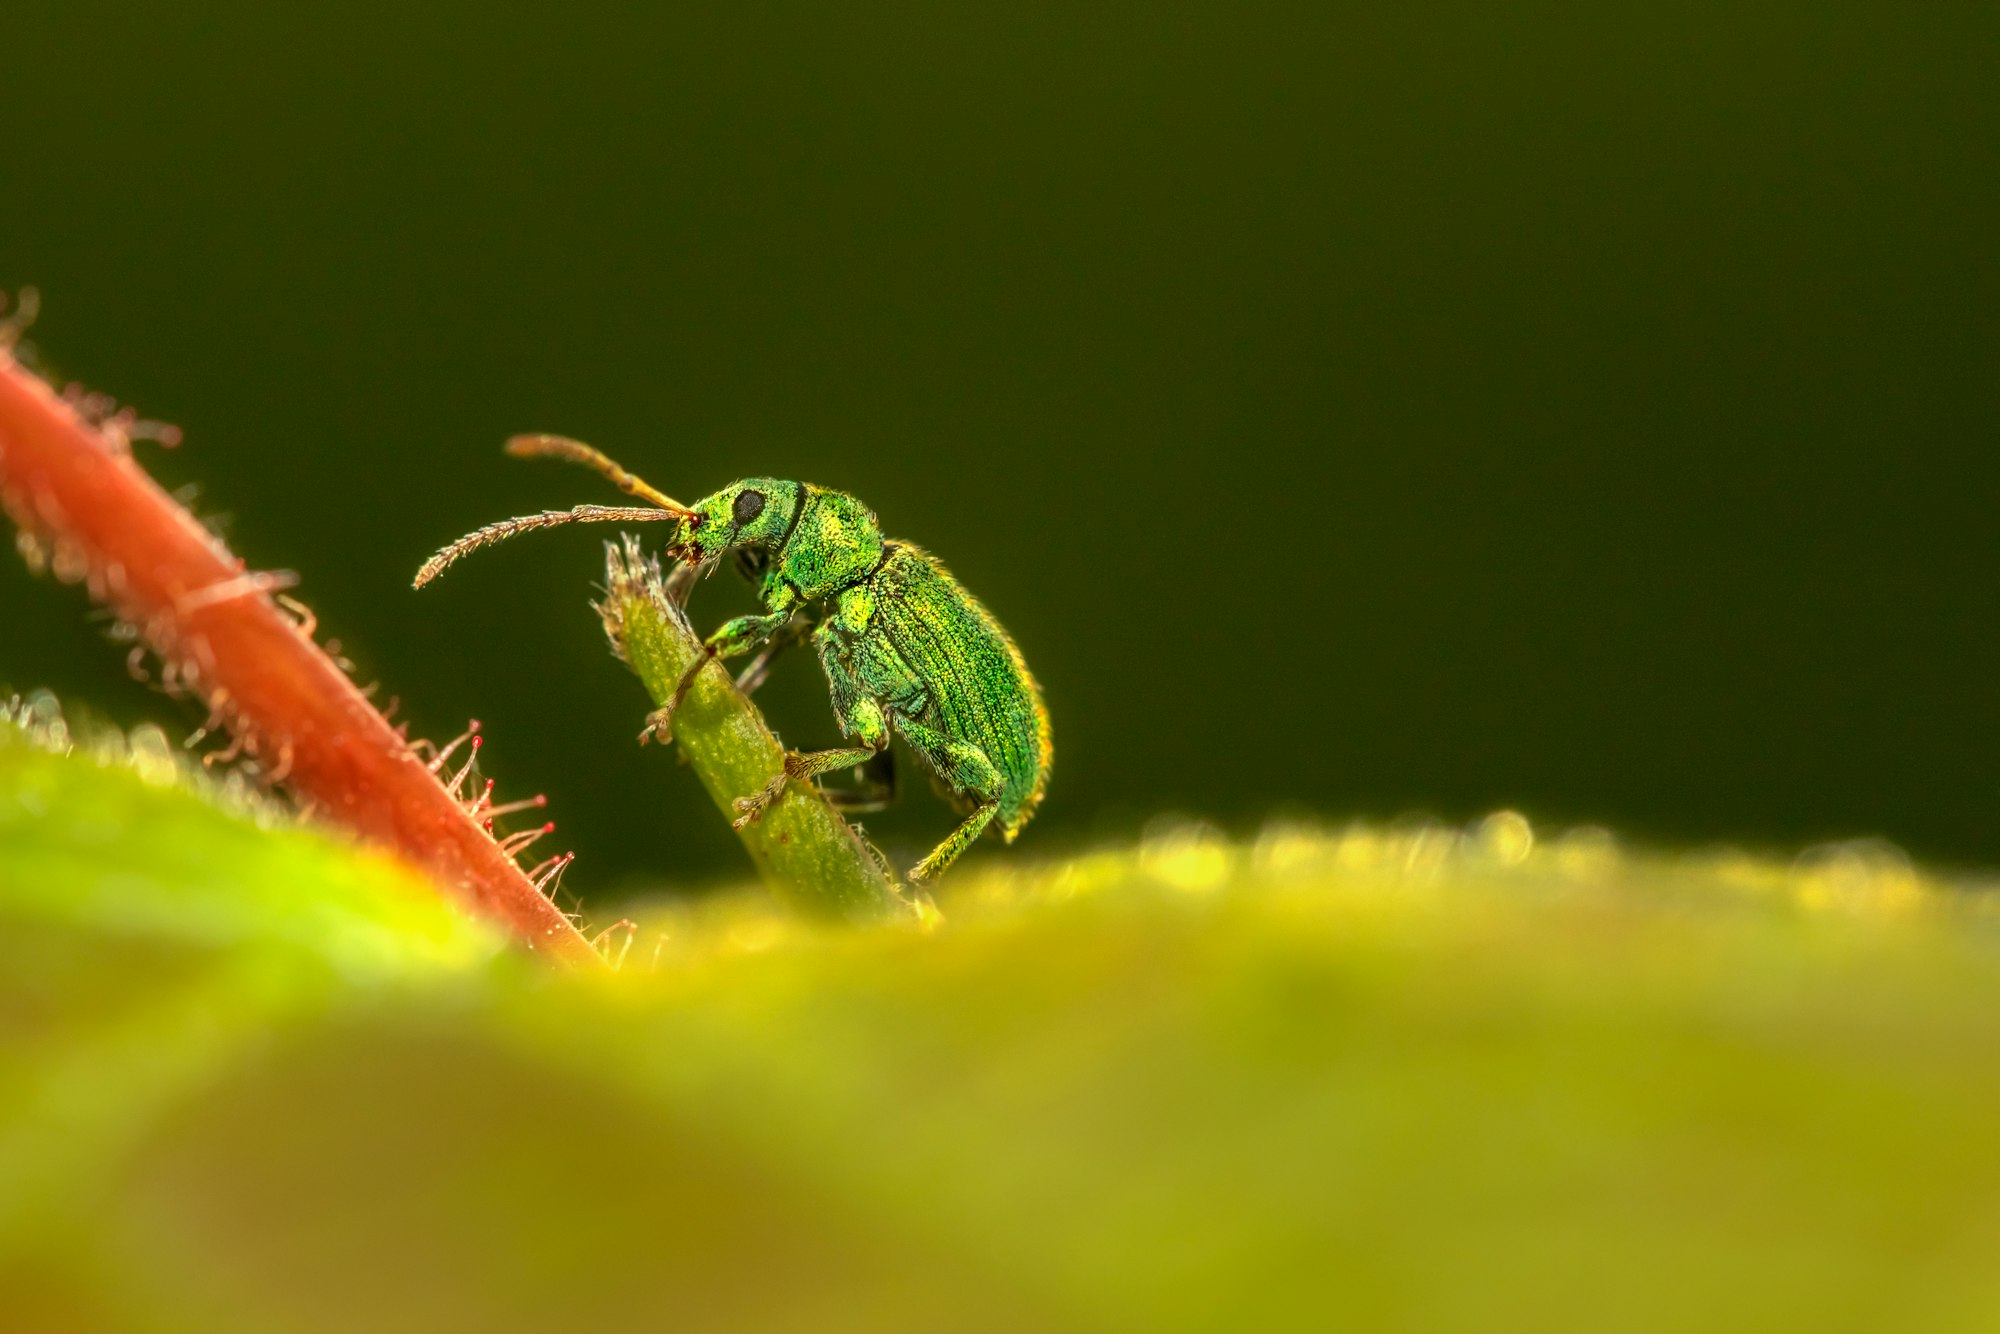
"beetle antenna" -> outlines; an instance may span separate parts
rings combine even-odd
[[[596,448],[568,438],[545,434],[527,434],[513,437],[506,442],[505,451],[513,457],[551,457],[590,468],[605,477],[624,492],[684,518],[690,516],[692,511],[622,467]]]
[[[552,511],[511,519],[486,526],[443,548],[422,566],[415,578],[413,587],[421,588],[463,557],[477,550],[524,532],[575,522],[632,522],[680,520],[687,511],[650,508],[582,505],[566,511]]]

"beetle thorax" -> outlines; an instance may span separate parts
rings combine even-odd
[[[775,572],[807,599],[823,598],[865,577],[881,560],[884,542],[875,514],[851,495],[807,485],[803,501],[804,507],[778,555]]]

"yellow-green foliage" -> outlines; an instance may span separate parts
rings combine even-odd
[[[389,868],[311,835],[259,826],[168,781],[164,764],[58,756],[14,738],[0,752],[0,1327],[325,1330],[565,1328],[784,1329],[1978,1329],[2000,1324],[2000,946],[1981,890],[1922,877],[1885,848],[1832,848],[1795,861],[1631,855],[1591,832],[1541,842],[1514,816],[1471,829],[1273,830],[1247,846],[1183,825],[1136,847],[1045,866],[989,858],[945,882],[937,931],[808,926],[753,892],[646,915],[618,976],[554,978],[441,915]]]

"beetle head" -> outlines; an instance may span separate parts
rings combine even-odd
[[[790,528],[803,489],[799,483],[767,478],[753,478],[739,481],[697,502],[675,530],[674,538],[666,545],[670,555],[692,563],[700,563],[742,548],[774,549],[781,545]]]

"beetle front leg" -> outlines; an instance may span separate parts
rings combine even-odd
[[[700,652],[683,673],[668,703],[647,716],[645,726],[638,739],[643,743],[654,739],[664,744],[672,740],[672,720],[704,667],[712,660],[734,657],[758,647],[773,637],[791,619],[791,612],[765,615],[749,615],[733,618],[707,637]]]

